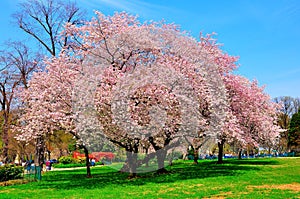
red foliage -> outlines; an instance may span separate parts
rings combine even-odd
[[[95,159],[96,163],[97,162],[103,159],[104,158],[105,158],[111,161],[115,156],[112,152],[91,152],[93,153],[89,154],[89,158],[91,159]],[[79,152],[73,152],[73,158],[77,159],[79,157],[85,157],[85,155]]]

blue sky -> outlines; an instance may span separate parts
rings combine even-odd
[[[170,23],[175,23],[195,37],[199,37],[199,32],[207,33],[216,32],[217,36],[218,42],[223,44],[222,49],[232,55],[240,56],[239,64],[241,68],[236,72],[250,79],[257,79],[261,85],[266,85],[265,91],[271,95],[271,97],[284,96],[300,97],[300,1],[296,0],[196,0],[154,0],[150,1],[140,0],[77,0],[77,3],[91,15],[94,9],[110,15],[117,11],[126,11],[132,14],[139,16],[141,21],[148,20],[159,20],[163,19]],[[18,28],[9,22],[12,20],[10,15],[17,9],[17,0],[13,1],[9,0],[0,0],[0,24],[1,28],[0,35],[0,43],[10,39],[22,39],[24,34],[17,29]]]

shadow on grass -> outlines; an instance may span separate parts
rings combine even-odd
[[[224,160],[224,164],[229,163],[229,164],[240,165],[277,165],[281,164],[276,160],[272,159],[267,160],[269,159],[234,159],[230,160]]]
[[[43,180],[37,185],[41,188],[61,190],[66,190],[79,188],[82,189],[100,189],[106,186],[140,186],[149,183],[167,183],[189,179],[197,179],[224,176],[235,176],[242,175],[244,172],[256,170],[260,170],[260,167],[253,167],[253,165],[267,165],[278,164],[278,162],[273,160],[225,160],[221,166],[214,161],[202,161],[197,165],[192,164],[192,162],[185,162],[181,161],[177,162],[172,166],[166,169],[170,172],[167,174],[158,175],[154,172],[139,174],[137,178],[131,180],[127,179],[128,175],[127,173],[121,173],[106,166],[93,168],[92,172],[93,178],[86,178],[84,169],[80,170],[49,172],[43,176]]]

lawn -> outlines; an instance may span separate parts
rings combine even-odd
[[[266,158],[262,159],[228,160],[222,165],[215,164],[215,161],[201,161],[197,166],[188,161],[177,161],[173,166],[167,167],[169,174],[156,175],[154,172],[137,175],[140,177],[133,179],[127,179],[127,174],[120,173],[108,166],[94,167],[92,169],[93,178],[85,178],[85,170],[83,169],[60,171],[53,171],[43,174],[42,181],[19,185],[0,187],[0,198],[63,198],[158,198],[238,198],[300,198],[300,158]]]

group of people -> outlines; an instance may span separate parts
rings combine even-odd
[[[29,160],[25,162],[24,165],[22,163],[22,167],[23,165],[27,172],[28,173],[30,173],[30,171],[34,171],[35,169],[35,165],[33,160],[29,161]],[[46,166],[45,170],[47,171],[51,170],[52,164],[53,163],[49,160],[45,162],[45,166]]]

